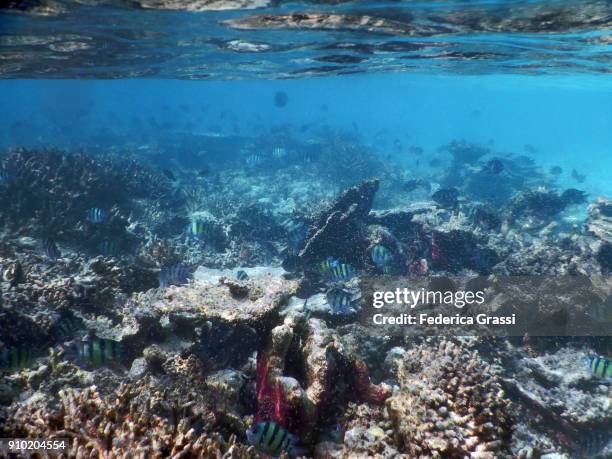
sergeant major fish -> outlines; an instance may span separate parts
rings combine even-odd
[[[600,379],[608,379],[612,378],[612,360],[604,356],[599,356],[595,354],[589,354],[588,359],[589,369],[594,377]]]
[[[191,272],[181,263],[176,263],[176,264],[168,266],[163,267],[160,271],[159,278],[159,285],[161,288],[165,288],[171,285],[177,285],[186,284],[193,276]]]
[[[58,248],[54,240],[49,238],[45,238],[41,243],[43,251],[45,255],[49,260],[54,261],[58,260],[61,256],[61,253]]]
[[[77,357],[82,361],[95,367],[98,367],[110,363],[118,362],[123,354],[123,346],[119,342],[90,335],[85,339],[76,342],[74,346]]]
[[[30,348],[26,346],[13,346],[3,348],[0,352],[0,370],[5,370],[12,372],[25,368],[31,364],[33,360],[32,352]]]
[[[378,244],[372,248],[371,255],[372,260],[377,267],[383,270],[388,264],[392,262],[393,258],[393,253],[386,247],[382,245]]]
[[[251,428],[246,431],[247,438],[249,443],[257,448],[261,452],[276,457],[280,456],[282,452],[287,452],[290,456],[295,457],[300,454],[297,446],[298,438],[289,432],[279,424],[273,421],[260,421]]]
[[[108,217],[108,215],[106,211],[100,208],[95,207],[87,210],[85,216],[85,218],[88,222],[96,224],[102,223],[106,221]]]

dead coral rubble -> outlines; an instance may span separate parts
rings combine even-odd
[[[3,436],[52,439],[69,438],[71,443],[66,453],[69,458],[103,457],[109,459],[130,457],[140,459],[171,458],[210,458],[215,457],[248,458],[257,457],[246,445],[239,444],[233,436],[227,441],[218,434],[197,433],[190,418],[183,417],[175,424],[152,413],[148,407],[137,404],[134,400],[134,392],[124,383],[112,398],[102,398],[94,386],[79,392],[68,389],[59,392],[59,403],[56,409],[42,403],[21,404],[8,420],[3,432]]]

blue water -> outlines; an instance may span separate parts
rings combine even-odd
[[[102,81],[90,80],[0,80],[2,103],[1,146],[54,146],[71,150],[86,150],[100,144],[108,146],[128,142],[141,146],[184,132],[206,135],[255,136],[262,130],[284,125],[321,127],[328,125],[352,131],[382,156],[391,153],[408,167],[413,166],[410,156],[392,151],[395,138],[408,145],[420,145],[430,157],[437,148],[455,139],[490,145],[493,152],[523,154],[525,143],[535,147],[534,160],[542,167],[561,166],[564,172],[560,178],[562,184],[575,186],[569,176],[572,168],[587,176],[581,187],[596,195],[612,195],[609,169],[612,159],[612,78],[601,76],[536,76],[508,75],[464,76],[394,73],[289,80],[201,81],[135,79]],[[287,105],[280,108],[272,103],[276,91],[285,91],[289,97]],[[301,137],[313,136],[307,130]],[[239,154],[228,150],[227,156]]]

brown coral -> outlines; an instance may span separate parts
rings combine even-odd
[[[398,369],[398,378],[400,382],[400,392],[387,401],[387,408],[394,425],[399,449],[415,458],[467,457],[476,458],[494,458],[509,457],[508,447],[512,433],[509,412],[509,401],[505,397],[498,381],[491,373],[490,369],[476,352],[470,352],[459,345],[444,340],[437,346],[422,345],[406,353]]]
[[[137,403],[134,398],[135,395],[128,385],[122,385],[116,393],[114,398],[102,398],[94,386],[82,391],[67,389],[59,392],[59,407],[55,409],[39,404],[20,404],[9,418],[3,433],[11,436],[52,439],[57,438],[70,438],[71,444],[67,454],[68,458],[104,457],[109,459],[126,457],[141,458],[195,458],[228,457],[245,458],[256,457],[255,453],[245,445],[238,444],[234,435],[226,441],[221,435],[197,433],[189,418],[183,417],[175,424],[164,418],[151,413],[148,408]]]

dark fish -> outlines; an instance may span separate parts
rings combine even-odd
[[[418,156],[422,155],[424,151],[423,148],[416,146],[412,146],[409,148],[409,152],[414,155],[418,155]]]
[[[239,270],[236,274],[236,278],[241,281],[247,280],[249,277],[247,273],[243,270]]]
[[[32,350],[26,346],[14,346],[12,347],[3,348],[0,352],[0,370],[4,370],[12,372],[25,368],[31,364],[33,360]]]
[[[371,254],[371,258],[374,263],[377,267],[382,269],[387,266],[391,263],[394,257],[392,252],[386,247],[382,245],[375,245],[372,249]]]
[[[563,170],[560,166],[552,166],[550,169],[550,174],[557,176],[561,174],[562,174]]]
[[[189,238],[193,238],[198,240],[202,240],[206,238],[210,233],[210,228],[206,221],[200,220],[194,220],[188,224],[185,229],[186,234]]]
[[[454,208],[458,204],[458,200],[459,194],[458,190],[454,188],[445,188],[437,191],[432,195],[432,199],[438,204],[442,207],[449,208]]]
[[[54,240],[49,238],[45,238],[42,242],[42,248],[45,255],[49,260],[54,261],[61,257],[61,253],[58,248]]]
[[[533,145],[529,144],[524,144],[523,148],[525,152],[529,153],[530,154],[534,154],[538,151],[537,150]]]
[[[583,183],[585,181],[586,177],[586,176],[577,172],[576,169],[572,169],[571,177],[579,183]]]
[[[119,254],[118,246],[117,242],[113,240],[107,240],[103,240],[100,244],[98,244],[97,248],[102,255],[111,257],[115,257]]]
[[[279,91],[275,93],[274,100],[274,105],[277,107],[281,108],[286,106],[289,100],[288,94],[283,91]]]
[[[534,159],[528,156],[522,155],[520,155],[513,158],[512,157],[512,161],[517,167],[526,169],[527,168],[532,168],[536,166],[536,163]]]
[[[120,360],[123,353],[123,346],[118,342],[113,340],[100,338],[95,336],[88,336],[86,339],[78,341],[74,345],[77,357],[82,361],[95,367],[98,367],[110,363],[117,362]]]
[[[186,284],[193,276],[191,272],[181,263],[178,263],[173,265],[164,267],[160,270],[159,279],[159,285],[161,288],[165,288],[171,285],[179,285]]]
[[[98,208],[91,208],[86,211],[85,219],[91,223],[97,224],[105,222],[108,217],[108,215],[106,211],[102,209]]]
[[[326,294],[326,298],[333,314],[340,315],[352,314],[356,312],[355,306],[359,298],[359,295],[356,299],[349,291],[339,288],[332,288]]]
[[[247,439],[249,443],[262,453],[276,457],[280,456],[283,452],[295,457],[298,440],[296,436],[288,432],[284,427],[277,423],[272,421],[261,421],[256,424],[250,429],[246,430]]]
[[[310,129],[313,125],[313,123],[305,123],[300,126],[299,131],[300,133],[304,133]]]
[[[561,195],[561,200],[567,205],[572,205],[581,204],[587,202],[587,198],[588,194],[581,190],[571,188],[564,191]]]
[[[203,177],[204,177],[210,174],[211,170],[205,166],[198,171],[198,176]]]
[[[329,274],[329,278],[334,282],[342,282],[347,281],[353,277],[356,273],[356,269],[350,264],[340,263],[335,266],[330,270]]]
[[[432,167],[439,167],[442,165],[442,161],[438,158],[435,158],[429,161],[429,166]]]
[[[589,354],[588,359],[589,368],[592,374],[595,378],[602,379],[608,379],[612,378],[612,359],[608,358],[604,356],[599,356],[595,354]]]
[[[484,170],[496,175],[499,174],[505,170],[505,167],[502,161],[498,159],[490,159],[492,160],[488,161],[484,167]]]
[[[169,180],[174,181],[176,180],[176,178],[172,171],[168,169],[163,169],[162,172]]]
[[[414,191],[418,188],[420,187],[427,191],[431,191],[431,185],[426,180],[420,179],[411,179],[407,181],[402,185],[402,190],[406,192],[410,192]]]

